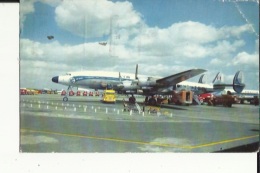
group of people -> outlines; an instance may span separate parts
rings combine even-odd
[[[130,107],[136,104],[136,99],[133,95],[133,93],[128,99],[128,104],[125,100],[124,98],[123,100],[123,104],[125,112]],[[144,103],[145,105],[152,106],[157,106],[157,100],[155,96],[146,96]]]

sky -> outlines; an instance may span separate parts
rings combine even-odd
[[[211,83],[218,71],[223,74],[226,83],[232,83],[235,73],[239,70],[243,71],[245,79],[246,89],[259,89],[259,0],[145,0],[110,0],[20,0],[20,88],[38,88],[65,89],[66,87],[52,82],[50,78],[71,71],[94,70],[111,71],[131,73],[135,73],[135,65],[139,64],[139,74],[151,76],[160,76],[164,77],[194,68],[201,68],[206,70],[207,82]],[[200,76],[188,80],[197,82]],[[47,36],[55,36],[48,40]],[[108,43],[103,45],[98,43]]]

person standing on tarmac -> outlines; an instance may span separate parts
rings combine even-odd
[[[152,96],[148,101],[148,105],[152,106],[156,106],[157,104],[157,100],[156,102],[155,96]]]
[[[129,96],[129,103],[134,104],[136,103],[136,100],[134,96],[133,97],[133,93],[130,98]]]

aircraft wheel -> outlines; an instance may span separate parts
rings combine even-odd
[[[68,101],[68,97],[64,97],[63,100],[65,102],[67,102]]]

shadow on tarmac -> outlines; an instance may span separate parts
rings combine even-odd
[[[213,152],[216,153],[231,153],[235,152],[235,153],[239,152],[237,153],[250,152],[258,152],[259,150],[259,142],[255,142],[255,143],[248,144],[232,148],[224,150]]]

